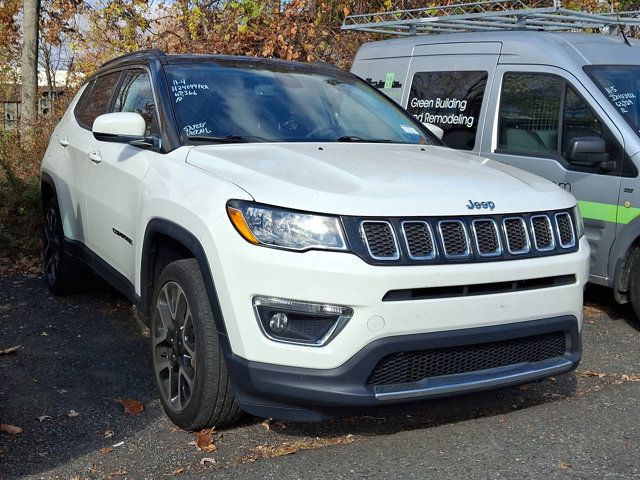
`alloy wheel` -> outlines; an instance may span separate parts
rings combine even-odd
[[[162,398],[172,411],[181,412],[186,408],[192,397],[195,382],[196,364],[196,348],[194,332],[193,319],[187,298],[179,284],[173,281],[166,282],[160,291],[156,304],[155,313],[156,319],[152,324],[154,368]]]

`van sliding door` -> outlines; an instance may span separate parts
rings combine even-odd
[[[434,125],[443,130],[443,142],[448,146],[455,149],[479,152],[480,142],[486,114],[486,97],[491,84],[502,46],[500,42],[475,42],[473,43],[446,43],[418,45],[414,47],[407,78],[408,83],[403,100],[403,106],[421,122]]]

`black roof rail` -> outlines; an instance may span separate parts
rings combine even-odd
[[[118,62],[122,62],[130,59],[139,58],[155,58],[159,59],[162,63],[166,63],[166,53],[160,49],[154,48],[155,49],[142,50],[118,56],[106,62],[100,66],[100,69],[111,65]]]

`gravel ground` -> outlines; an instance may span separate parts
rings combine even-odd
[[[241,424],[214,434],[215,452],[198,451],[193,443],[197,436],[175,428],[164,415],[155,395],[148,352],[148,337],[129,304],[101,283],[90,286],[85,294],[60,299],[49,294],[41,279],[14,275],[0,276],[0,349],[21,344],[15,353],[0,356],[0,423],[22,427],[22,434],[0,433],[0,479],[29,478],[207,478],[308,478],[640,478],[640,380],[640,327],[629,308],[615,305],[606,290],[591,288],[587,291],[583,361],[578,371],[528,385],[479,394],[362,411],[360,416],[337,419],[321,424],[270,422],[248,416]],[[135,399],[145,406],[140,415],[126,415],[117,398]]]

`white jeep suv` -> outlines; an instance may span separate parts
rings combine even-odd
[[[381,93],[352,75],[331,66],[239,57],[166,55],[156,49],[111,60],[86,81],[55,130],[42,164],[43,238],[47,282],[55,294],[69,293],[80,280],[78,267],[86,263],[133,301],[149,323],[154,374],[163,407],[173,422],[187,430],[232,423],[244,411],[260,416],[294,420],[318,420],[349,411],[348,407],[372,406],[499,387],[535,380],[575,368],[581,356],[582,293],[588,274],[589,251],[574,198],[549,182],[513,168],[446,149],[428,130]]]

